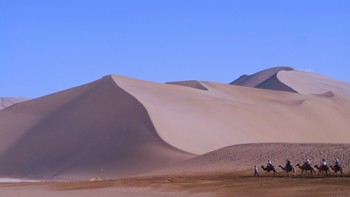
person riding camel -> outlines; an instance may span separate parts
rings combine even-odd
[[[292,169],[292,167],[291,163],[287,158],[286,162],[285,169],[288,171]]]
[[[336,159],[335,163],[335,167],[340,167],[340,163],[338,159]]]
[[[303,165],[304,168],[308,168],[311,167],[311,163],[309,159],[306,159],[305,163]]]
[[[272,169],[273,167],[271,160],[268,160],[267,167],[268,169]]]
[[[326,169],[327,167],[327,163],[325,159],[322,159],[320,167],[320,169]]]

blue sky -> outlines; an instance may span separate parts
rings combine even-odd
[[[0,96],[20,96],[34,98],[90,82],[109,74],[117,74],[151,81],[162,82],[193,79],[229,83],[243,74],[251,74],[269,67],[280,66],[289,66],[299,69],[311,71],[345,81],[350,82],[350,0],[302,0],[279,1],[263,0],[226,0],[147,0],[141,1],[127,0],[123,1],[113,0],[52,0],[48,1],[26,0],[0,0],[0,81],[1,85]]]

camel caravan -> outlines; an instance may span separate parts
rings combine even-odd
[[[344,176],[344,173],[342,168],[338,159],[336,159],[334,165],[332,165],[328,166],[326,160],[322,158],[321,164],[320,166],[316,165],[312,166],[310,160],[307,159],[302,165],[300,164],[296,164],[296,165],[300,170],[300,175],[305,175],[307,176],[312,175],[333,176]],[[292,175],[296,175],[296,169],[291,163],[289,160],[286,160],[286,164],[284,166],[280,165],[278,167],[283,171],[279,171],[289,176]],[[272,164],[272,160],[268,160],[266,167],[263,164],[261,167],[265,173],[265,175],[277,175],[278,173],[276,169]],[[259,176],[259,170],[257,166],[254,166],[254,176]]]

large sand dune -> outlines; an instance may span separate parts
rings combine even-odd
[[[159,137],[150,120],[144,107],[133,97],[118,87],[111,77],[106,77],[93,83],[50,95],[42,98],[36,99],[8,108],[0,113],[0,126],[1,130],[0,137],[0,170],[1,176],[14,176],[40,178],[65,177],[78,177],[87,178],[95,175],[99,175],[102,168],[106,178],[125,176],[136,174],[168,166],[193,156],[178,150],[168,145]]]
[[[332,93],[332,97],[319,95],[300,94],[281,91],[276,91],[240,86],[235,86],[209,82],[200,82],[209,90],[201,90],[185,87],[162,84],[137,80],[119,76],[114,76],[115,81],[125,90],[136,97],[146,108],[155,127],[161,138],[173,146],[191,153],[201,154],[234,144],[271,142],[334,143],[350,143],[350,99],[337,92]],[[332,84],[337,87],[337,81]]]
[[[0,177],[54,178],[75,177],[84,178],[99,175],[102,168],[106,179],[140,174],[172,166],[192,158],[227,146],[250,143],[350,143],[350,109],[349,84],[314,74],[293,70],[287,67],[268,69],[240,80],[242,84],[231,85],[212,82],[187,81],[170,84],[163,84],[134,79],[117,75],[109,76],[88,84],[17,104],[0,111]],[[257,148],[259,154],[266,154],[266,150]]]

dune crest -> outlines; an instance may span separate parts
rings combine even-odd
[[[243,75],[236,80],[230,83],[230,85],[236,85],[256,88],[290,92],[302,94],[306,94],[323,95],[329,92],[342,95],[350,95],[350,84],[345,82],[338,81],[325,76],[320,75],[315,73],[308,72],[295,70],[289,67],[276,67],[272,68],[269,68],[251,75]],[[330,98],[329,95],[324,97]]]

